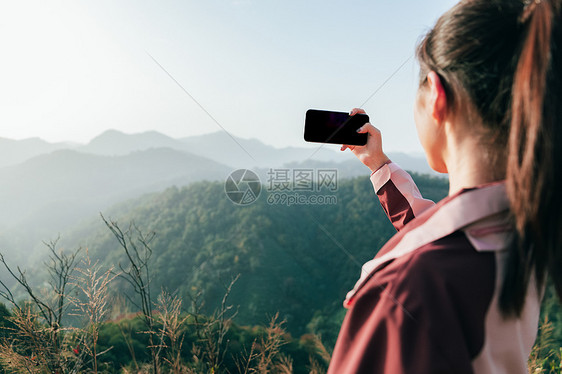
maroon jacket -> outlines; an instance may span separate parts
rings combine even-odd
[[[502,275],[506,244],[512,232],[508,219],[508,201],[503,183],[497,183],[463,191],[436,204],[422,198],[411,177],[393,162],[372,173],[371,179],[382,206],[398,232],[362,269],[361,278],[348,294],[344,305],[349,309],[342,326],[328,372],[330,374],[355,373],[386,373],[390,374],[411,373],[484,373],[527,374],[527,358],[535,341],[540,308],[540,298],[533,283],[529,287],[526,304],[521,318],[503,319],[498,310],[498,291]]]

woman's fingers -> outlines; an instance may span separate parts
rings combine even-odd
[[[380,135],[380,130],[374,126],[370,123],[367,123],[365,124],[356,131],[359,133],[369,133],[369,134],[374,136],[376,135]]]
[[[359,108],[353,108],[350,113],[350,116],[352,116],[356,114],[366,114],[366,113],[363,109]]]
[[[380,134],[380,131],[370,123],[367,123],[358,129],[357,128],[357,133],[368,133],[372,135]],[[351,116],[355,115],[356,114],[366,114],[366,113],[363,109],[359,108],[355,108],[351,110],[350,115]]]
[[[381,131],[370,123],[366,123],[357,130],[357,133],[369,133],[367,144],[363,146],[355,146],[343,145],[341,149],[343,151],[349,148],[359,159],[359,160],[373,171],[377,170],[381,166],[390,161],[383,151],[382,146],[382,140]],[[350,111],[350,116],[358,114],[365,114],[364,110],[359,108],[355,108]]]
[[[368,133],[369,131],[368,127],[366,126],[368,123],[364,125],[356,130],[358,134],[359,133]]]

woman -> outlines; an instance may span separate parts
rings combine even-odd
[[[368,123],[359,131],[369,133],[368,144],[362,147],[346,146],[372,171],[371,180],[382,205],[398,232],[362,270],[361,277],[344,302],[348,310],[335,349],[328,373],[527,373],[527,359],[536,336],[542,292],[549,276],[562,296],[562,176],[562,76],[562,53],[561,0],[463,0],[441,17],[419,45],[417,54],[420,65],[420,83],[415,105],[415,121],[419,137],[430,165],[434,170],[449,174],[450,195],[436,205],[423,199],[409,175],[388,159],[383,152],[380,132]]]

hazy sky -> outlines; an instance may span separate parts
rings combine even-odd
[[[203,1],[77,0],[3,0],[0,9],[0,137],[17,139],[39,137],[51,141],[69,141],[86,142],[110,127],[129,133],[155,130],[174,137],[180,137],[214,132],[222,129],[151,59],[157,60],[222,127],[235,136],[258,139],[273,146],[302,146],[304,113],[309,108],[346,111],[365,102],[413,53],[416,42],[442,12],[455,4],[453,0],[331,1],[284,0],[207,0]],[[412,108],[417,81],[417,65],[413,58],[364,106],[375,125],[382,129],[386,150],[420,151],[413,123]]]

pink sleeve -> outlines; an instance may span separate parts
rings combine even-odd
[[[371,182],[383,208],[396,230],[402,229],[407,223],[430,207],[434,205],[434,202],[424,199],[410,175],[394,163],[389,163],[384,165],[371,175]]]

